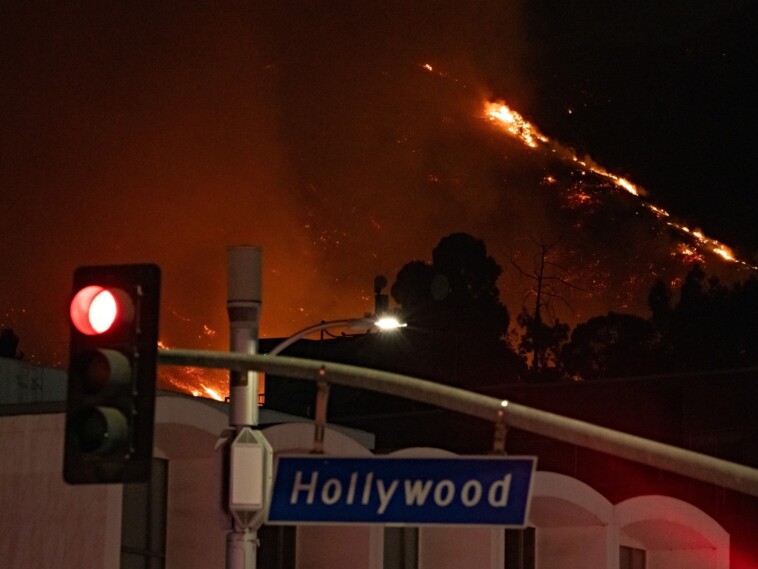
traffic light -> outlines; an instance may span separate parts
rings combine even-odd
[[[71,333],[65,432],[64,479],[71,484],[136,482],[149,480],[152,457],[160,284],[160,270],[155,264],[80,267],[75,271],[73,292],[70,308]]]

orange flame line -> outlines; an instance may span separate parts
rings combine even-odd
[[[521,115],[509,107],[502,101],[485,103],[485,117],[492,122],[499,124],[507,133],[523,142],[527,146],[531,148],[537,148],[540,143],[547,144],[551,141]],[[694,238],[698,246],[718,256],[725,261],[736,263],[753,270],[758,270],[758,267],[737,258],[729,247],[715,239],[706,236],[700,231],[694,231],[683,225],[670,220],[665,223],[670,227],[688,235]],[[643,194],[643,190],[625,178],[616,175],[597,165],[588,165],[587,161],[579,159],[572,151],[556,142],[551,143],[563,155],[595,174],[610,180],[616,187],[638,198]],[[671,218],[670,214],[666,210],[643,200],[642,206],[649,210],[659,218]]]

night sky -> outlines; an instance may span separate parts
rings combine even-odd
[[[28,359],[50,365],[66,364],[67,306],[76,265],[156,261],[163,269],[162,337],[169,346],[226,349],[226,246],[256,244],[264,249],[263,336],[285,336],[308,324],[372,311],[372,283],[378,273],[393,279],[405,261],[428,258],[440,237],[458,230],[481,236],[505,271],[501,288],[513,315],[524,295],[509,259],[528,264],[535,238],[565,244],[564,264],[583,266],[585,280],[594,265],[613,291],[633,281],[638,292],[655,276],[666,276],[673,236],[651,232],[650,223],[627,198],[613,198],[587,215],[569,211],[542,181],[549,175],[564,175],[558,186],[568,193],[578,175],[507,138],[481,117],[484,101],[502,98],[553,139],[647,189],[649,198],[692,226],[733,246],[740,257],[757,265],[755,158],[758,7],[748,0],[617,3],[528,1],[435,2],[419,8],[408,3],[302,2],[217,4],[166,2],[124,6],[96,3],[90,9],[46,11],[11,2],[0,7],[0,326],[15,328]],[[617,294],[601,294],[599,283],[587,299],[574,298],[575,319],[639,305]],[[613,257],[623,258],[625,269],[614,270]]]

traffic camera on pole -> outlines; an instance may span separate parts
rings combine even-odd
[[[71,335],[65,432],[64,479],[71,484],[136,482],[149,480],[152,457],[160,282],[160,269],[154,264],[79,267],[75,272],[73,294],[70,306]]]

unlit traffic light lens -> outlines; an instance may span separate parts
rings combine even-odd
[[[126,418],[119,410],[107,407],[95,407],[81,412],[75,420],[74,430],[78,436],[78,441],[81,451],[87,453],[107,453],[125,449],[128,445],[128,423]]]
[[[117,388],[127,386],[131,383],[132,368],[128,358],[122,353],[114,350],[100,349],[82,353],[74,363],[73,369],[78,373],[83,391],[90,395],[100,393],[109,388]]]

